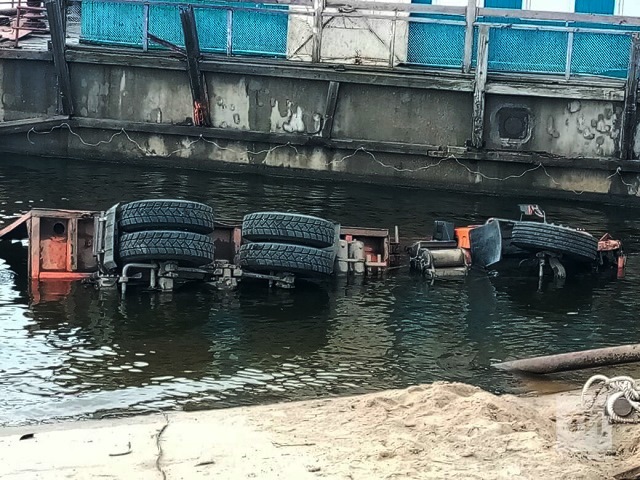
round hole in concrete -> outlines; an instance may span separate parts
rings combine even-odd
[[[55,235],[61,236],[65,234],[66,229],[64,224],[60,222],[58,222],[53,225],[53,231]]]
[[[506,119],[504,123],[504,127],[506,132],[510,138],[519,138],[523,136],[523,131],[525,128],[523,118],[514,116],[511,116]]]

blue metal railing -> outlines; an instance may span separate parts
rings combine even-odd
[[[190,0],[189,4],[193,6],[196,19],[201,50],[205,52],[282,57],[286,55],[288,17],[287,6],[250,3],[206,2],[202,0]],[[179,15],[179,7],[185,3],[177,1],[113,2],[101,0],[84,0],[81,21],[81,41],[88,43],[147,48],[164,48],[146,40],[146,32],[178,46],[184,46],[184,42]]]
[[[508,17],[478,17],[475,21],[472,66],[475,62],[478,24],[490,26],[488,62],[489,71],[506,72],[575,75],[596,75],[626,79],[628,67],[632,33],[640,31],[640,27],[634,27],[597,23],[525,19],[513,16],[513,9]],[[283,57],[287,54],[288,20],[289,10],[287,6],[226,1],[188,0],[194,8],[201,50],[215,53]],[[100,44],[148,48],[165,48],[146,39],[148,33],[179,46],[183,46],[183,37],[179,15],[180,0],[82,0],[81,41]],[[438,68],[462,68],[465,45],[466,18],[462,14],[414,13],[407,17],[393,21],[408,21],[407,53],[406,62],[410,64]]]

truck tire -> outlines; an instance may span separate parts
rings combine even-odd
[[[246,215],[243,220],[242,229],[242,236],[249,241],[289,243],[319,248],[331,247],[335,242],[335,224],[322,218],[297,214],[273,212],[259,212]]]
[[[335,253],[331,251],[306,246],[276,243],[249,243],[241,246],[239,253],[239,263],[241,267],[250,270],[262,272],[280,272],[306,274],[317,274],[328,275],[333,272]]]
[[[195,202],[180,200],[143,200],[125,204],[120,207],[119,218],[119,225],[122,232],[134,232],[146,230],[180,230],[203,234],[210,234],[214,229],[214,212],[210,206]]]
[[[590,234],[567,227],[557,225],[535,222],[521,221],[515,223],[512,233],[512,243],[518,247],[530,251],[548,251],[564,255],[578,261],[593,262],[597,257],[598,240]]]
[[[190,232],[178,231],[158,230],[154,231],[145,231],[123,234],[119,241],[119,259],[121,267],[128,263],[160,261],[175,261],[184,266],[202,266],[212,263],[214,259],[214,243],[213,239],[205,235]]]

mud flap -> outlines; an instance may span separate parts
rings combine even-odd
[[[491,220],[481,226],[473,229],[469,233],[472,262],[473,266],[488,267],[499,262],[502,257],[502,236],[499,221],[495,220]]]

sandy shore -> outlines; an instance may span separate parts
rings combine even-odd
[[[586,414],[576,394],[560,394],[537,397],[496,396],[474,387],[462,384],[438,383],[353,397],[198,412],[184,412],[111,420],[71,422],[35,427],[7,428],[0,430],[0,478],[23,479],[192,479],[209,478],[304,479],[319,478],[342,479],[444,478],[485,479],[541,478],[592,479],[612,478],[615,473],[640,465],[638,426],[609,426],[598,409]],[[33,434],[33,438],[19,439],[24,434]]]

